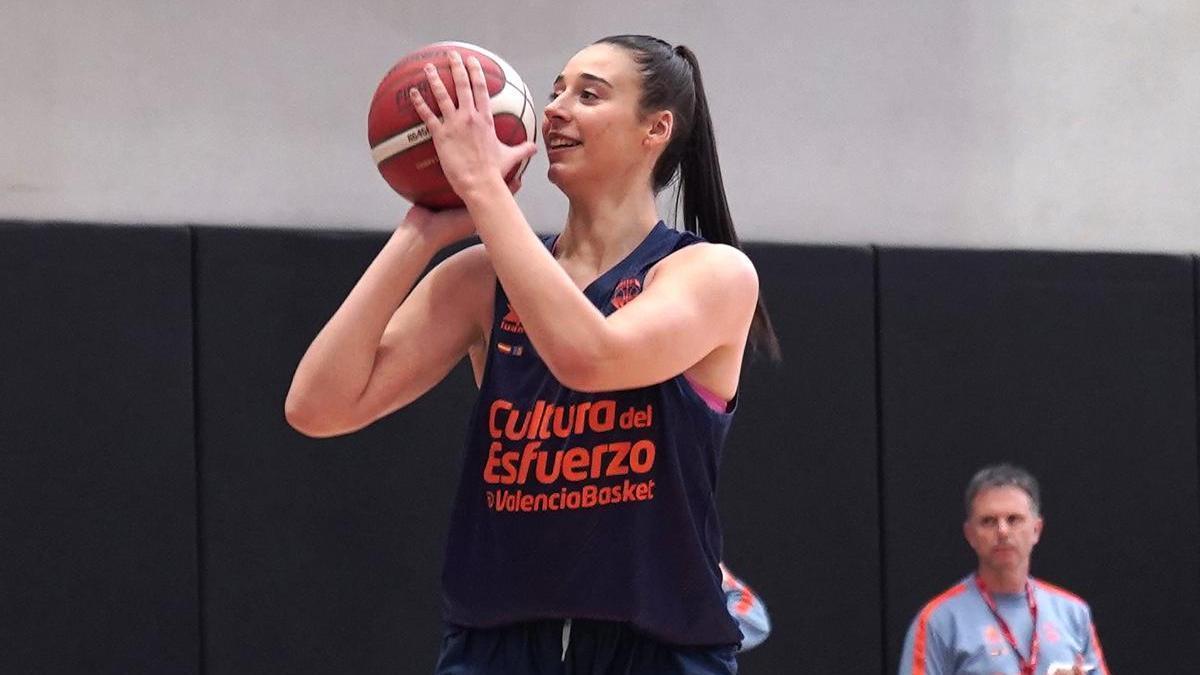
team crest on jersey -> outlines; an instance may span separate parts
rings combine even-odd
[[[513,308],[511,303],[507,303],[507,312],[502,318],[500,324],[501,330],[511,333],[519,334],[523,334],[525,331],[519,317]]]
[[[635,298],[641,292],[642,288],[640,280],[636,278],[628,278],[622,280],[617,284],[610,302],[615,309],[619,309]]]
[[[1061,637],[1055,626],[1051,623],[1046,623],[1042,631],[1043,635],[1047,642],[1054,643],[1059,641]]]

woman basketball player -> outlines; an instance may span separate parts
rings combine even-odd
[[[467,208],[436,213],[414,206],[311,346],[297,368],[285,407],[290,424],[310,436],[329,436],[355,431],[413,401],[442,379],[464,354],[470,356],[479,390],[451,522],[443,578],[445,632],[438,674],[589,673],[671,674],[734,673],[740,633],[726,608],[719,562],[721,539],[715,499],[718,463],[748,342],[774,356],[779,348],[758,298],[757,272],[739,249],[724,193],[708,109],[694,53],[647,36],[613,36],[576,53],[557,78],[542,121],[551,181],[569,198],[569,208],[562,234],[542,240],[533,233],[502,176],[536,150],[532,142],[512,149],[497,141],[479,62],[450,59],[458,106],[434,71],[427,69],[433,101],[411,92],[414,105],[432,135],[443,170]],[[654,196],[678,175],[686,233],[667,228],[658,218]],[[477,231],[483,243],[448,258],[416,283],[436,251]]]

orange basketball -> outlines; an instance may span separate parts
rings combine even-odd
[[[433,209],[453,208],[463,205],[443,173],[429,132],[411,104],[408,91],[416,87],[433,110],[437,110],[423,67],[429,62],[435,66],[451,97],[457,106],[457,95],[450,69],[450,52],[457,51],[465,61],[474,55],[481,63],[489,92],[497,137],[507,145],[513,146],[536,139],[536,115],[531,93],[513,68],[494,53],[475,45],[458,42],[439,42],[421,48],[401,58],[381,81],[371,102],[368,118],[368,139],[374,160],[384,179],[399,194],[414,203]],[[527,159],[509,173],[505,180],[512,180],[523,172],[527,164]]]

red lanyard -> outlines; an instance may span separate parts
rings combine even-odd
[[[1028,659],[1023,658],[1017,646],[1015,637],[1007,623],[1000,614],[993,598],[982,579],[977,574],[975,578],[977,587],[985,603],[993,615],[1000,628],[1002,634],[1012,649],[1018,661],[1021,675],[1032,675],[1036,672],[1039,647],[1039,640],[1037,630],[1038,609],[1031,584],[1027,581],[1025,591],[1030,613],[1032,618],[1032,635]]]

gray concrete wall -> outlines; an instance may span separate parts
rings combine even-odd
[[[1200,3],[1193,0],[995,0],[658,2],[397,3],[374,0],[341,3],[145,0],[90,4],[81,0],[15,0],[0,8],[0,129],[0,218],[384,229],[398,220],[406,206],[377,176],[365,140],[366,107],[376,84],[395,58],[422,44],[446,38],[479,43],[509,59],[543,101],[554,77],[571,54],[597,37],[616,32],[648,32],[692,46],[701,58],[714,112],[731,203],[744,238],[756,240],[1092,249],[1200,250]],[[521,203],[538,230],[559,227],[566,202],[544,179],[544,157],[532,162]]]

